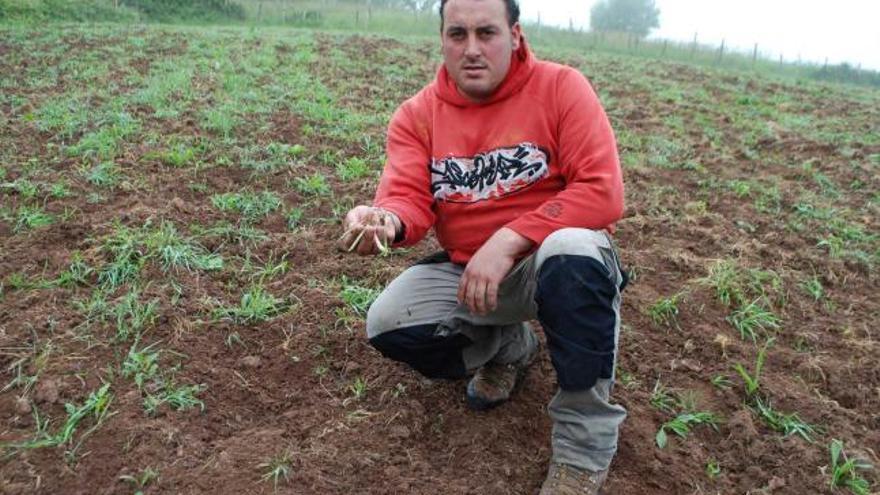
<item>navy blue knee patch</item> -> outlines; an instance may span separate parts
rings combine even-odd
[[[467,375],[462,355],[462,350],[472,343],[468,337],[462,334],[447,336],[440,336],[436,335],[437,324],[408,327],[386,332],[370,339],[370,343],[385,356],[391,359],[406,363],[422,374],[430,378],[442,378],[453,379],[462,378]]]
[[[618,290],[610,277],[608,269],[600,262],[588,256],[558,255],[549,258],[544,262],[538,275],[538,282],[535,300],[538,306],[538,316],[546,335],[550,354],[560,387],[564,390],[578,391],[591,389],[599,378],[611,379],[613,371],[616,316],[612,305]]]

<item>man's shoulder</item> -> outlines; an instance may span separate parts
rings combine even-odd
[[[544,60],[538,60],[535,64],[535,74],[542,78],[561,79],[565,79],[575,75],[581,74],[579,70],[571,66],[555,62]]]
[[[584,74],[578,69],[572,66],[549,61],[537,61],[533,77],[533,91],[540,93],[555,101],[565,101],[580,100],[584,94],[592,92],[592,85]]]
[[[436,97],[434,87],[434,81],[425,86],[418,92],[401,103],[395,111],[395,118],[402,118],[405,116],[409,118],[419,118],[427,116],[431,109],[433,101]]]

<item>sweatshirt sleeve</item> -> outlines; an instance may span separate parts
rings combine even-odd
[[[623,183],[616,143],[609,121],[594,91],[584,76],[575,69],[564,70],[557,84],[558,140],[558,161],[565,183],[565,188],[532,211],[512,221],[506,226],[540,245],[547,236],[556,230],[568,227],[596,229],[613,228],[613,224],[622,217],[623,209]]]
[[[428,231],[434,225],[433,198],[431,193],[429,169],[429,135],[426,121],[414,118],[409,105],[414,103],[410,101],[399,107],[390,121],[386,145],[386,161],[374,201],[374,206],[384,208],[396,214],[404,225],[405,236],[396,246],[407,246],[415,244],[425,237]]]

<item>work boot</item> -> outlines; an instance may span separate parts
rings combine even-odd
[[[468,384],[466,396],[468,406],[473,410],[483,411],[493,408],[508,400],[515,387],[522,379],[527,369],[537,355],[539,347],[537,337],[527,323],[523,323],[524,331],[522,335],[525,351],[522,357],[511,363],[498,363],[493,360],[478,369]]]
[[[569,465],[555,462],[551,462],[546,479],[543,484],[539,495],[597,495],[607,476],[608,470],[594,472]]]

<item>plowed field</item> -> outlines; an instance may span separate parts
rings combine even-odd
[[[63,493],[532,494],[541,486],[550,454],[550,424],[545,407],[555,390],[554,373],[545,349],[511,402],[485,414],[466,409],[463,382],[429,381],[374,352],[364,337],[364,311],[381,288],[415,260],[438,249],[434,241],[371,260],[336,252],[341,217],[352,205],[370,201],[382,165],[385,126],[396,106],[430,80],[440,59],[436,42],[246,28],[69,27],[0,29],[0,494]],[[880,463],[880,276],[880,92],[643,60],[538,47],[539,56],[576,66],[597,88],[617,133],[625,175],[627,210],[615,236],[633,280],[623,296],[623,327],[615,399],[629,410],[606,491],[612,494],[848,493],[845,482],[877,483],[876,471],[858,468],[832,491],[831,442],[841,440],[844,460]]]

